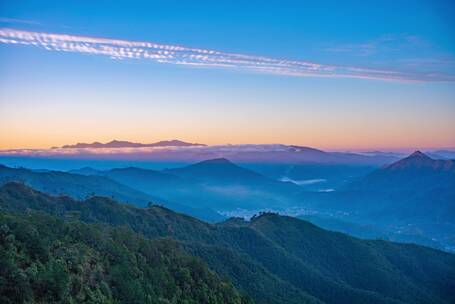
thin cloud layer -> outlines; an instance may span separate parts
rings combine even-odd
[[[455,76],[450,74],[435,72],[408,72],[396,70],[383,70],[348,66],[328,65],[304,61],[282,59],[223,52],[213,50],[193,48],[175,45],[160,44],[152,42],[145,42],[71,35],[25,31],[6,28],[2,28],[0,32],[0,43],[15,45],[31,45],[51,51],[80,53],[105,56],[115,59],[125,59],[148,60],[164,64],[170,64],[212,68],[221,68],[271,74],[301,77],[357,78],[396,81],[441,81],[450,82],[455,81]]]
[[[20,24],[34,25],[38,25],[41,23],[34,21],[30,20],[18,19],[14,18],[10,18],[0,17],[0,23],[8,23],[15,24],[19,23]]]
[[[174,153],[187,152],[191,153],[195,152],[203,154],[206,153],[227,153],[250,152],[254,153],[259,152],[282,152],[291,150],[295,151],[297,148],[279,144],[240,144],[238,145],[225,145],[203,146],[185,146],[181,147],[177,146],[149,147],[137,147],[115,148],[61,148],[39,149],[16,149],[0,150],[0,156],[35,156],[39,157],[54,156],[77,155],[112,155],[147,154]]]
[[[380,165],[396,160],[394,157],[379,155],[365,155],[343,152],[326,152],[312,148],[300,146],[291,146],[280,144],[242,144],[236,145],[195,146],[181,147],[146,147],[124,148],[65,148],[0,150],[0,157],[5,160],[25,157],[31,159],[36,158],[70,160],[134,161],[155,162],[179,162],[192,163],[209,159],[226,158],[235,162],[258,163],[283,163],[290,164],[313,163],[333,163]]]
[[[388,35],[384,35],[372,40],[360,43],[341,44],[327,48],[326,51],[350,54],[358,56],[369,56],[381,53],[387,53],[405,51],[412,49],[428,47],[428,43],[419,37],[412,35],[396,35],[390,34]]]

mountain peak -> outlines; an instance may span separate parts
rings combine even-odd
[[[422,157],[428,159],[429,159],[431,158],[419,150],[416,150],[416,151],[409,155],[408,157]]]
[[[231,161],[225,158],[214,158],[216,159],[211,159],[200,162],[199,164],[218,164],[216,165],[225,164],[234,164]]]
[[[432,158],[425,154],[420,151],[416,151],[408,156],[384,168],[383,170],[394,171],[420,170],[427,170],[436,172],[449,171],[455,173],[455,162],[448,160],[437,160]]]
[[[418,150],[408,156],[394,163],[385,168],[394,170],[399,169],[415,168],[425,166],[433,166],[434,160],[422,152]]]
[[[260,174],[240,166],[225,158],[216,158],[202,161],[182,168],[171,169],[164,171],[184,178],[188,178],[194,180],[203,181],[208,183],[219,182],[235,184],[242,183],[256,183],[260,180],[269,180]]]

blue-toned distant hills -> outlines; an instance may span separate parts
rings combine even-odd
[[[44,192],[55,195],[64,195],[72,197],[76,199],[84,199],[96,195],[110,197],[122,202],[138,206],[145,206],[149,203],[162,204],[167,206],[172,209],[190,214],[209,221],[220,220],[224,218],[208,208],[202,210],[166,200],[141,191],[140,190],[118,182],[106,176],[73,174],[72,173],[56,171],[36,171],[23,168],[12,168],[0,165],[0,185],[13,181],[21,182]]]
[[[103,170],[86,167],[68,172],[0,167],[0,179],[2,183],[17,180],[45,192],[58,195],[63,194],[79,199],[94,195],[108,196],[125,203],[146,206],[149,202],[161,204],[175,210],[209,221],[220,221],[227,216],[250,216],[262,210],[269,210],[306,218],[326,228],[345,232],[361,237],[377,237],[418,243],[448,250],[455,250],[455,185],[453,160],[435,160],[422,152],[416,152],[409,156],[379,168],[367,166],[351,166],[336,164],[292,164],[248,163],[236,164],[225,158],[216,158],[170,169],[156,170],[137,167],[127,167]]]
[[[401,220],[409,219],[433,221],[440,223],[455,223],[455,162],[451,160],[434,160],[420,151],[416,151],[408,157],[377,170],[350,184],[345,190],[355,193],[359,193],[358,197],[365,200],[357,205],[358,210],[366,209],[368,213],[381,218],[388,219],[393,218]],[[372,196],[366,200],[365,196]]]
[[[370,190],[383,190],[388,191],[397,189],[402,190],[411,190],[420,191],[435,188],[451,188],[455,187],[455,160],[434,159],[419,151],[416,151],[407,157],[373,172],[357,182],[353,183],[350,187],[353,189]]]
[[[70,171],[74,173],[104,176],[123,184],[149,194],[200,208],[207,208],[218,210],[237,208],[248,208],[253,209],[289,206],[295,205],[295,195],[303,191],[301,188],[291,183],[286,183],[278,181],[237,165],[225,159],[214,159],[179,168],[168,169],[160,171],[133,167],[121,168],[103,171],[86,168]]]
[[[403,237],[409,236],[415,241],[419,242],[418,237],[425,237],[434,242],[444,243],[451,250],[455,250],[455,166],[453,160],[447,160],[433,159],[419,150],[396,162],[378,169],[352,182],[333,193],[322,198],[320,208],[326,208],[333,211],[337,210],[349,213],[350,216],[344,218],[364,225],[371,224],[399,233]]]

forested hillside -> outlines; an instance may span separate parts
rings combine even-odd
[[[66,222],[46,214],[34,212],[29,212],[26,216],[10,213],[0,212],[0,303],[177,303],[193,304],[206,303],[226,303],[239,304],[252,302],[238,293],[231,284],[221,280],[207,268],[206,264],[182,251],[178,243],[169,239],[148,240],[133,232],[128,227],[114,228],[75,221]]]
[[[415,245],[378,241],[359,240],[340,233],[329,232],[302,220],[268,213],[260,215],[247,222],[240,219],[233,219],[215,226],[155,205],[144,209],[120,204],[108,198],[95,197],[85,201],[76,201],[67,197],[52,197],[16,183],[10,183],[0,189],[0,207],[4,210],[26,212],[40,210],[71,222],[76,221],[111,225],[115,227],[126,226],[148,238],[155,239],[170,237],[178,241],[186,252],[201,258],[218,274],[229,279],[237,289],[244,291],[258,303],[426,303],[453,303],[455,299],[453,292],[455,288],[455,255]]]

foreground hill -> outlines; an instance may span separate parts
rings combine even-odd
[[[77,221],[64,222],[52,216],[32,212],[25,216],[0,211],[0,303],[171,303],[214,304],[229,303],[234,304],[251,303],[248,299],[238,293],[231,284],[220,280],[217,275],[208,269],[206,264],[184,252],[179,244],[169,239],[148,240],[126,228],[110,228],[106,226],[85,224]]]
[[[238,219],[215,225],[208,224],[187,216],[175,213],[167,209],[155,206],[144,209],[119,204],[108,198],[95,197],[81,202],[64,197],[51,197],[19,184],[6,184],[0,191],[0,205],[3,210],[25,212],[29,210],[40,210],[67,220],[79,219],[84,222],[108,224],[114,226],[127,226],[149,238],[170,237],[180,242],[187,252],[202,257],[214,271],[223,276],[228,276],[237,288],[244,291],[259,303],[453,303],[455,299],[453,292],[455,285],[455,255],[418,246],[379,241],[360,240],[343,234],[326,231],[304,221],[274,214],[262,214],[248,222]]]

